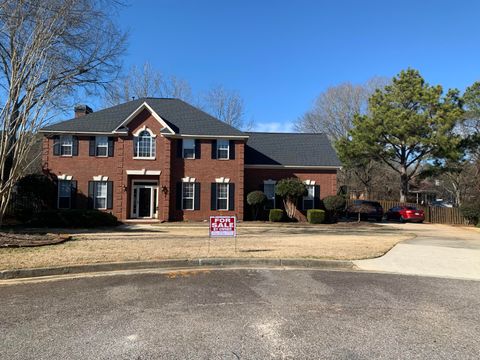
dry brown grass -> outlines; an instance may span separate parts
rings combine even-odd
[[[236,253],[234,239],[208,239],[208,231],[207,227],[166,226],[150,227],[148,231],[108,232],[98,232],[74,235],[74,240],[58,245],[35,248],[0,249],[0,269],[12,269],[96,263],[174,259],[186,259],[216,257],[292,258],[343,259],[361,259],[381,256],[399,242],[413,236],[398,231],[368,226],[362,227],[355,226],[340,228],[326,226],[318,227],[245,227],[239,229]]]

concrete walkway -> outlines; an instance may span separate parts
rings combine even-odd
[[[389,223],[384,226],[415,234],[416,238],[398,244],[384,256],[374,259],[353,261],[359,269],[415,275],[445,277],[480,280],[480,229],[432,224],[405,224]]]

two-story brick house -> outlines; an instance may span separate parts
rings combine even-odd
[[[310,193],[301,202],[301,208],[312,208],[319,199],[336,192],[336,173],[340,164],[327,138],[322,134],[283,134],[242,132],[178,99],[142,98],[96,112],[84,105],[75,107],[75,118],[46,127],[42,131],[45,136],[43,144],[43,170],[55,178],[58,184],[58,195],[57,204],[59,208],[95,208],[111,212],[120,219],[203,220],[212,215],[236,215],[240,219],[244,219],[245,197],[249,191],[263,189],[269,198],[269,207],[281,206],[275,202],[274,187],[276,182],[282,178],[296,176],[307,184]]]

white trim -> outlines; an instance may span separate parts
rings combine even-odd
[[[221,178],[216,178],[215,181],[217,183],[228,183],[230,182],[230,178],[229,178],[219,177]]]
[[[262,181],[265,183],[263,184],[270,184],[268,185],[274,184],[274,185],[278,182],[275,180],[270,179]]]
[[[283,169],[287,168],[298,169],[303,169],[322,170],[338,170],[342,168],[342,166],[315,166],[293,165],[263,165],[251,164],[249,165],[244,165],[245,168],[260,169]]]
[[[194,183],[196,182],[196,178],[189,177],[185,177],[181,179],[183,183]]]
[[[197,144],[195,140],[196,139],[187,139],[189,140],[193,140],[193,156],[191,157],[185,157],[185,149],[192,150],[192,148],[185,147],[185,141],[182,141],[182,158],[185,159],[189,159],[191,160],[196,158],[196,154],[197,150],[196,148]]]
[[[147,180],[137,179],[132,181],[131,200],[130,217],[136,219],[158,219],[158,209],[154,208],[155,199],[157,206],[159,209],[159,182],[155,180]],[[149,217],[138,217],[139,207],[139,196],[138,196],[140,188],[151,188],[151,194],[150,205],[151,209]],[[137,201],[136,208],[137,212],[135,213],[133,212],[134,204],[134,192],[137,188]],[[140,182],[152,183],[150,185],[135,185]],[[155,189],[157,194],[156,200],[154,195],[155,193]]]
[[[124,135],[128,135],[128,132],[120,132],[116,133],[110,132],[103,132],[83,131],[79,131],[59,130],[39,130],[40,133],[47,133],[45,134],[53,133],[58,134],[56,133],[63,134],[72,134],[93,135],[101,135],[112,136],[119,135],[117,136]]]
[[[221,211],[229,211],[230,200],[230,185],[229,187],[227,183],[221,183],[227,185],[226,209],[219,209],[218,204],[219,199],[220,199],[218,195],[219,191],[219,187],[217,185],[216,192],[216,210]],[[224,199],[223,197],[222,199]]]
[[[133,136],[138,137],[141,132],[145,131],[149,132],[149,133],[152,138],[156,138],[157,137],[156,133],[155,135],[151,129],[149,129],[145,124],[144,126],[138,129],[137,130],[134,134],[133,132]]]
[[[148,102],[144,102],[133,112],[119,125],[115,128],[113,132],[117,132],[120,128],[126,125],[136,117],[142,110],[147,109],[151,114],[163,127],[168,129],[171,133],[172,134],[176,134],[161,117],[146,103]]]
[[[219,139],[217,140],[216,153],[216,159],[221,160],[229,160],[230,158],[230,140],[228,139]],[[220,141],[227,142],[227,157],[225,158],[220,158],[219,155],[219,150],[226,150],[224,149],[220,149],[219,144]]]
[[[107,210],[108,206],[108,187],[107,180],[95,180],[95,176],[94,179],[94,192],[93,205],[94,209],[101,210]],[[98,188],[99,184],[105,184],[105,196],[98,196]],[[96,203],[97,199],[105,199],[105,207],[96,207]]]
[[[315,183],[315,180],[305,180],[303,181],[305,185],[309,186],[310,185],[315,185],[316,181]]]
[[[129,175],[161,175],[161,170],[150,170],[142,169],[140,170],[126,170],[126,174]]]
[[[93,180],[96,181],[101,181],[103,182],[108,181],[109,177],[108,179],[108,176],[105,176],[99,175],[97,176],[93,176]]]
[[[64,174],[60,175],[58,175],[57,178],[59,180],[66,180],[71,181],[73,178],[73,176]]]
[[[161,134],[163,135],[170,138],[192,138],[213,139],[242,139],[247,139],[250,137],[247,135],[244,136],[240,135],[200,135],[180,134]]]
[[[195,209],[195,186],[194,182],[183,182],[181,187],[181,207],[182,211],[194,211]],[[192,208],[184,208],[184,198],[185,200],[184,193],[184,184],[192,184],[193,188],[193,196],[191,199],[192,199]],[[186,198],[186,199],[190,199],[190,198]]]

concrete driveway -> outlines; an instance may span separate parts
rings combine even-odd
[[[398,244],[384,256],[374,259],[354,261],[355,265],[362,270],[370,270],[415,275],[447,277],[480,280],[480,233],[479,229],[435,224],[409,224],[387,223],[383,226],[415,234],[416,238]]]

